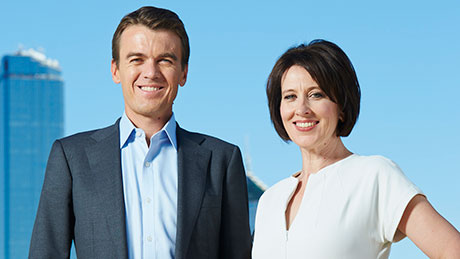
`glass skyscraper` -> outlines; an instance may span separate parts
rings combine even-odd
[[[57,61],[48,59],[42,53],[32,50],[21,50],[13,55],[7,55],[2,58],[0,66],[0,253],[0,258],[27,258],[31,234],[40,194],[47,160],[52,143],[57,138],[62,137],[64,128],[63,93],[63,82]]]
[[[247,174],[248,200],[249,204],[248,203],[249,211],[249,221],[250,225],[251,233],[254,231],[255,219],[256,211],[258,203],[260,197],[267,188],[265,184],[261,181],[253,174],[251,170],[247,170]]]
[[[249,220],[251,233],[255,232],[254,231],[255,219],[257,207],[259,199],[264,192],[268,187],[258,178],[256,176],[252,170],[252,160],[249,154],[245,154],[245,164],[247,180],[248,196]]]

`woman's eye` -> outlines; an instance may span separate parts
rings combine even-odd
[[[319,92],[315,92],[309,95],[311,96],[309,97],[314,98],[321,98],[325,96],[321,93]]]
[[[288,100],[294,99],[295,97],[295,95],[286,95],[286,97],[285,95],[283,99]]]

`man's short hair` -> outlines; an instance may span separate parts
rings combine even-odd
[[[112,58],[118,66],[120,51],[120,39],[122,34],[126,28],[132,25],[143,25],[153,30],[164,30],[173,32],[180,38],[182,47],[182,56],[181,63],[183,69],[188,64],[190,52],[189,40],[184,25],[176,13],[169,10],[150,6],[144,6],[135,11],[128,14],[122,18],[113,36],[112,43]]]
[[[318,39],[311,41],[308,45],[303,44],[289,49],[279,58],[271,72],[268,79],[266,89],[271,120],[279,136],[285,141],[289,141],[290,139],[283,125],[280,112],[281,94],[281,83],[284,73],[292,66],[297,65],[306,69],[313,79],[329,98],[338,105],[341,120],[337,121],[336,136],[348,136],[351,132],[359,116],[360,104],[360,88],[355,71],[351,62],[342,49],[332,42]]]

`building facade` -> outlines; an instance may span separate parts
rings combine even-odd
[[[7,55],[2,58],[0,66],[0,211],[0,258],[27,258],[31,234],[40,194],[47,160],[52,143],[57,138],[62,137],[64,129],[63,86],[60,69],[57,61],[47,59],[42,53],[32,50],[21,50],[13,55]]]
[[[255,176],[251,170],[247,170],[247,174],[248,200],[249,204],[248,203],[249,213],[249,220],[251,232],[252,233],[254,232],[255,218],[258,203],[259,199],[263,193],[267,188],[267,186],[259,179]]]

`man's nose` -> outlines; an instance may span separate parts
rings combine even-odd
[[[145,64],[143,70],[144,70],[143,73],[144,78],[154,79],[158,77],[160,71],[159,70],[158,64],[153,60],[148,60]]]

